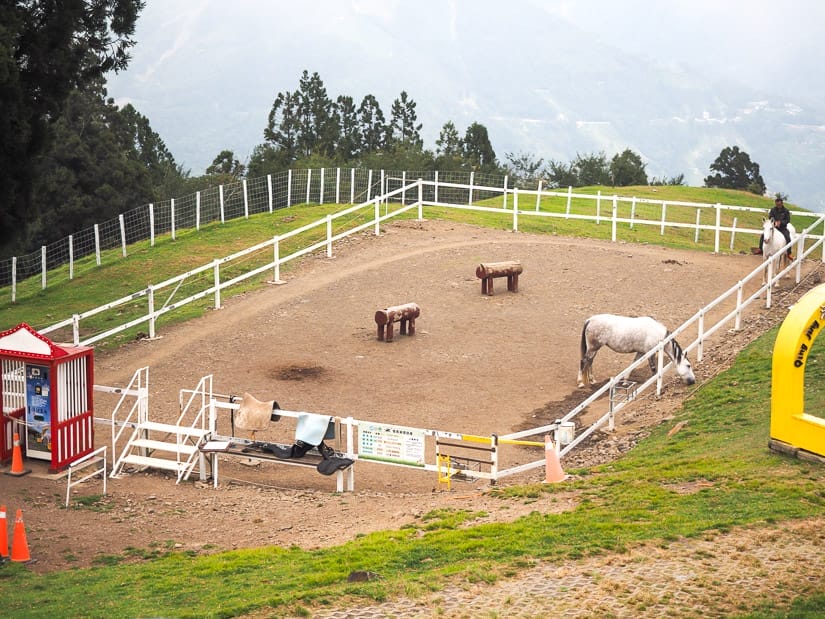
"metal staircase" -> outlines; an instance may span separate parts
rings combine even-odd
[[[178,482],[188,479],[195,467],[200,464],[201,477],[204,477],[206,460],[199,448],[200,443],[211,433],[207,425],[208,399],[205,394],[211,393],[212,375],[203,378],[187,402],[181,401],[181,414],[173,424],[150,421],[148,417],[148,368],[144,368],[136,373],[132,384],[122,393],[136,396],[136,401],[124,420],[115,423],[114,419],[121,403],[113,414],[113,445],[117,444],[125,429],[132,428],[132,432],[119,456],[112,465],[111,478],[116,478],[124,474],[127,466],[139,470],[153,468],[174,472]],[[120,427],[120,432],[114,433],[115,426]]]
[[[175,473],[178,481],[187,480],[197,464],[200,453],[198,445],[204,437],[209,433],[206,429],[154,422],[148,420],[137,424],[121,455],[116,462],[110,477],[115,478],[121,475],[125,467],[130,465],[139,469],[152,468],[167,470]]]

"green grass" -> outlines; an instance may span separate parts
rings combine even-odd
[[[494,493],[503,502],[523,502],[547,494],[576,491],[581,498],[573,510],[553,515],[534,512],[513,522],[465,526],[479,514],[462,510],[438,510],[422,516],[413,526],[361,536],[345,545],[321,550],[270,547],[202,555],[175,551],[173,541],[146,551],[131,549],[122,555],[100,557],[101,566],[34,576],[20,563],[0,567],[0,594],[5,615],[33,617],[77,616],[90,617],[230,617],[253,612],[277,616],[312,616],[312,608],[365,604],[402,595],[416,596],[456,581],[493,583],[542,561],[560,562],[608,552],[622,552],[641,541],[654,543],[727,531],[736,526],[776,526],[787,520],[821,516],[825,509],[825,467],[777,455],[768,450],[771,358],[776,329],[750,344],[729,370],[703,384],[685,404],[672,421],[655,429],[649,437],[618,461],[578,471],[575,479],[559,484],[538,484],[501,488]],[[751,617],[812,616],[824,606],[822,586],[803,592],[787,615],[770,600],[750,600],[758,608]],[[214,226],[196,241],[216,252],[219,240],[246,246],[253,236],[266,238],[251,219],[239,231],[233,226]],[[815,346],[808,358],[806,384],[815,392],[825,379],[825,355]],[[134,257],[143,277],[150,257],[156,267],[173,271],[181,265],[166,264],[154,249]],[[354,570],[378,572],[382,580],[347,584],[347,575]],[[696,493],[678,493],[674,487],[702,481]],[[474,215],[472,222],[495,226],[493,214]],[[42,314],[50,306],[39,299],[30,306]],[[670,438],[668,430],[681,421],[688,423]],[[302,209],[291,209],[288,216],[303,220]],[[570,233],[582,234],[594,224],[582,225]],[[258,223],[272,233],[272,219]],[[123,266],[120,272],[123,278],[136,276]],[[450,211],[458,220],[468,213]],[[221,256],[235,250],[220,246]],[[61,303],[61,296],[53,296],[51,304]],[[185,240],[167,244],[180,248]]]

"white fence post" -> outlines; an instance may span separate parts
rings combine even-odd
[[[614,243],[616,241],[617,219],[617,196],[615,195],[613,196],[612,211],[612,225],[611,238]]]
[[[729,249],[732,250],[734,249],[735,237],[737,225],[737,222],[738,218],[734,216],[732,226]]]
[[[306,197],[305,201],[308,205],[310,202],[311,183],[312,173],[312,169],[306,169],[307,176],[306,189]]]
[[[716,220],[715,225],[714,248],[714,253],[719,253],[720,241],[721,210],[721,204],[717,202],[716,207]]]
[[[355,168],[351,168],[350,179],[350,204],[355,204]]]
[[[125,227],[125,223],[123,213],[119,217],[120,232],[121,236],[122,254],[123,258],[127,256],[126,242]]]
[[[568,219],[570,214],[572,197],[572,185],[568,187],[568,191],[566,207],[566,217],[564,218]]]
[[[539,212],[540,208],[540,202],[541,198],[542,186],[543,181],[539,180],[537,188],[536,204],[535,208],[536,212]]]
[[[324,194],[325,172],[325,168],[322,167],[320,170],[320,181],[319,200],[319,204],[324,204]]]
[[[380,172],[380,177],[379,192],[381,196],[385,196],[387,192],[386,186],[387,182],[384,168]],[[386,198],[384,198],[384,202],[386,205]]]
[[[12,257],[11,288],[12,296],[11,300],[14,304],[16,301],[17,272],[17,256]]]
[[[434,174],[434,202],[438,203],[439,201],[439,175],[437,169]]]
[[[736,312],[734,330],[739,331],[741,330],[742,304],[742,300],[744,288],[744,284],[742,280],[739,280],[737,284],[737,289]]]
[[[370,169],[368,172],[368,176],[367,189],[366,193],[365,202],[367,202],[371,200],[371,196],[372,182],[373,171]]]
[[[705,307],[699,310],[697,330],[697,345],[696,362],[702,362],[703,356],[704,334],[705,330],[704,322],[705,316]]]
[[[45,289],[47,284],[47,250],[46,246],[41,246],[41,285],[42,289]]]
[[[73,259],[73,235],[68,235],[68,243],[69,265],[69,279],[72,280],[73,278],[73,266],[74,268]]]
[[[667,207],[666,202],[663,201],[662,203],[661,222],[660,235],[664,236],[665,232],[666,222],[666,213]]]
[[[503,203],[502,207],[503,209],[507,209],[507,204],[508,184],[509,177],[506,175],[504,176],[503,187]]]
[[[222,183],[219,187],[219,205],[220,219],[222,224],[226,223],[225,222],[225,214],[224,191],[224,187]]]
[[[273,239],[273,250],[274,272],[274,276],[273,283],[281,283],[280,276],[280,268],[279,245],[279,237],[276,235]]]
[[[268,202],[268,209],[269,213],[273,212],[274,205],[273,192],[272,181],[271,174],[267,174],[267,180]]]
[[[406,206],[406,171],[402,171],[402,188],[403,186],[402,195],[402,206]]]
[[[327,214],[326,219],[327,243],[327,257],[330,258],[332,257],[332,216]]]
[[[154,304],[154,286],[150,283],[147,287],[147,293],[149,317],[149,339],[155,339],[156,320]]]
[[[221,309],[220,279],[220,274],[219,269],[220,261],[216,258],[213,263],[214,284],[215,290],[215,296],[214,294],[215,302],[215,309]]]
[[[597,191],[596,214],[596,224],[599,225],[601,217],[600,217],[601,195],[601,190]]]
[[[201,200],[201,195],[200,191],[196,191],[196,230],[200,230]]]
[[[516,186],[513,191],[513,222],[512,226],[514,232],[518,230],[518,189]]]
[[[698,243],[699,238],[701,209],[697,209],[696,217],[695,232],[695,238],[693,242]]]
[[[292,204],[292,169],[289,168],[287,178],[287,207],[290,207]]]
[[[150,246],[154,247],[155,243],[155,226],[154,207],[153,203],[149,203],[149,216],[150,238]]]
[[[418,184],[418,217],[419,221],[423,219],[423,181],[420,177],[417,182]]]
[[[377,197],[374,202],[374,235],[379,237],[380,231],[379,227],[380,221],[380,201]]]
[[[79,332],[79,328],[80,318],[78,314],[73,314],[72,319],[73,339],[73,343],[75,346],[79,346],[80,342]]]
[[[630,226],[629,224],[630,229],[633,229],[634,225],[636,207],[637,201],[637,197],[633,196],[631,201],[631,205]]]
[[[94,224],[94,232],[95,246],[96,262],[97,266],[101,266],[100,238],[99,233],[99,224]]]
[[[173,197],[170,202],[171,238],[173,241],[176,239],[175,216],[175,200]]]
[[[336,170],[336,182],[335,203],[340,205],[340,184],[341,170],[339,166]]]
[[[474,171],[470,171],[470,177],[468,205],[472,206],[473,200],[474,177]]]
[[[245,219],[249,219],[249,212],[248,193],[247,180],[244,178],[242,181],[243,194],[244,208],[244,213]]]

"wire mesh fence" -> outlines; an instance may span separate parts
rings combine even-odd
[[[0,295],[14,302],[49,286],[71,280],[80,273],[99,267],[106,261],[126,257],[128,245],[147,240],[152,246],[158,238],[166,235],[174,239],[180,230],[197,230],[208,223],[221,222],[290,207],[296,204],[352,204],[363,203],[418,179],[442,182],[448,185],[425,188],[424,200],[469,203],[489,197],[488,191],[449,187],[449,183],[506,188],[506,177],[459,171],[443,172],[390,171],[349,168],[292,169],[271,175],[224,184],[181,197],[139,206],[118,216],[41,247],[39,251],[0,260]],[[403,195],[396,200],[405,203],[419,197]],[[106,251],[120,248],[121,252]]]

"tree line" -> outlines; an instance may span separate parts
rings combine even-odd
[[[0,105],[0,258],[23,254],[114,217],[139,205],[187,194],[242,177],[258,177],[292,168],[357,167],[403,171],[476,171],[509,176],[512,187],[535,187],[540,180],[546,188],[576,186],[684,185],[684,174],[668,178],[648,178],[643,158],[629,148],[610,157],[603,152],[577,155],[571,162],[545,160],[530,153],[507,153],[499,160],[485,125],[473,121],[462,133],[451,120],[444,123],[432,150],[424,147],[416,103],[405,90],[392,102],[387,116],[375,96],[368,94],[358,102],[350,95],[329,96],[319,73],[304,70],[294,91],[277,92],[263,130],[264,142],[255,147],[245,164],[230,149],[219,152],[203,175],[195,176],[178,163],[148,120],[131,105],[118,108],[106,93],[106,74],[127,69],[137,20],[146,2],[139,0],[24,0],[0,5]],[[711,165],[705,186],[745,189],[761,195],[766,190],[757,164],[735,145],[724,149]]]

